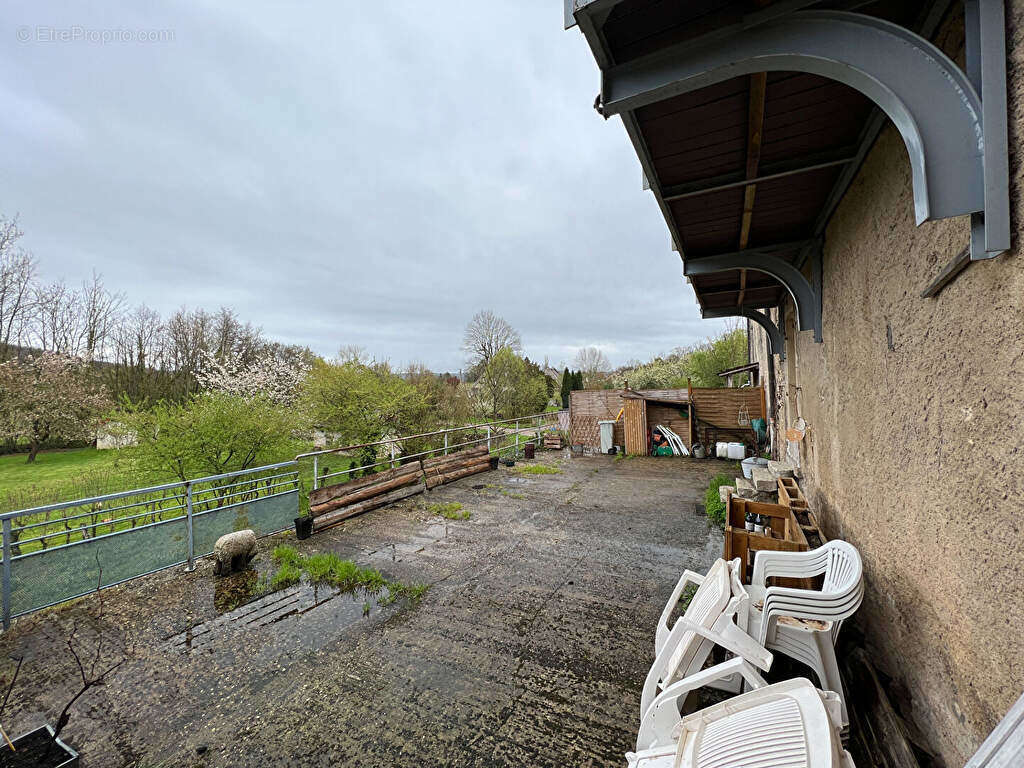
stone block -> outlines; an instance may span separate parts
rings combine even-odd
[[[761,467],[754,467],[751,480],[755,490],[759,492],[769,493],[777,489],[777,480],[773,476],[769,470]]]
[[[719,487],[720,501],[727,504],[729,496],[735,492],[735,488],[732,486],[728,486],[724,485]]]
[[[769,461],[767,467],[768,470],[775,479],[784,478],[791,478],[795,476],[796,467],[792,464],[788,462],[783,462]]]
[[[737,477],[735,484],[735,494],[738,498],[749,499],[753,499],[756,492],[756,490],[752,482],[742,477]]]

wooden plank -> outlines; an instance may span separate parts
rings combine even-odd
[[[763,136],[767,74],[762,72],[750,75],[750,90],[748,116],[746,179],[754,179],[758,176]],[[748,184],[744,190],[744,199],[738,249],[743,250],[748,247],[757,188],[757,184]],[[737,306],[742,306],[745,297],[747,270],[740,271],[740,288],[737,298]]]
[[[1003,719],[990,734],[964,768],[1018,768],[1024,764],[1024,694],[1015,703]]]
[[[456,451],[446,455],[428,458],[422,461],[423,469],[426,472],[439,467],[444,467],[465,462],[470,459],[488,455],[487,445],[481,445]]]
[[[426,479],[426,488],[431,489],[443,484],[450,482],[485,471],[492,469],[493,463],[489,456],[483,460],[458,469],[455,469],[443,474],[433,475],[429,475]]]
[[[315,505],[310,504],[310,514],[315,518],[340,508],[385,494],[397,489],[422,481],[423,475],[417,461],[415,473],[409,473],[390,478],[372,485],[357,489],[351,493],[337,496],[328,501]]]
[[[310,506],[316,506],[330,501],[338,497],[349,494],[359,489],[374,485],[395,478],[411,474],[421,474],[420,461],[412,463],[344,483],[325,486],[310,492],[309,497]]]
[[[357,515],[426,491],[426,485],[422,480],[414,485],[409,486],[392,491],[358,503],[353,504],[329,513],[324,514],[314,519],[313,530],[319,531],[337,524],[344,520]]]
[[[889,768],[919,768],[919,763],[908,739],[906,727],[888,699],[885,689],[879,681],[864,649],[858,647],[844,656],[843,665],[847,682],[848,708],[851,718],[851,738],[861,743],[863,754],[871,760],[870,765],[883,765]]]

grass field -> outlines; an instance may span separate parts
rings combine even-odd
[[[97,450],[92,447],[39,453],[34,463],[26,463],[26,454],[12,454],[0,456],[0,512],[4,512],[143,486],[173,480],[169,474],[161,475],[139,471],[132,460],[131,451]]]

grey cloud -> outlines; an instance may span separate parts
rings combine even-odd
[[[342,343],[357,343],[398,364],[417,359],[437,369],[458,369],[462,327],[475,310],[490,307],[521,330],[528,355],[567,363],[578,346],[599,344],[616,364],[700,340],[722,324],[702,322],[652,197],[640,189],[640,171],[618,120],[605,122],[590,108],[599,78],[580,34],[561,31],[561,6],[549,0],[511,4],[419,3],[222,4],[109,2],[101,8],[44,0],[10,7],[0,23],[0,60],[11,75],[1,87],[0,138],[5,148],[1,211],[21,214],[27,244],[40,259],[45,276],[78,282],[96,268],[111,286],[166,313],[180,306],[230,306],[274,337],[330,354]],[[173,41],[146,43],[16,43],[18,28],[78,25],[91,28],[171,29]]]

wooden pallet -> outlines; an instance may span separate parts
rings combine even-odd
[[[750,501],[733,495],[728,498],[725,534],[724,559],[740,558],[743,583],[750,583],[755,553],[760,550],[783,551],[807,551],[809,546],[803,530],[794,513],[788,506]],[[772,536],[767,536],[745,530],[745,517],[748,511],[771,518]],[[810,588],[807,579],[777,579],[779,585],[800,588]]]
[[[828,541],[823,532],[816,516],[810,509],[806,498],[793,478],[778,478],[779,503],[791,509],[806,538],[810,548],[815,549]]]
[[[563,446],[561,435],[557,434],[548,434],[544,436],[543,445],[545,449],[561,449]]]

